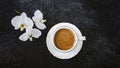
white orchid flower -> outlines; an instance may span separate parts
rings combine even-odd
[[[20,16],[17,16],[13,17],[12,21],[11,19],[11,23],[15,28],[15,30],[20,29],[22,31],[27,28],[29,27],[33,27],[33,20],[32,22],[31,18],[27,17],[26,13],[24,11],[23,14],[22,12]]]
[[[29,28],[25,30],[27,31],[20,36],[19,37],[20,40],[23,41],[27,41],[29,39],[31,42],[33,40],[33,36],[35,38],[39,38],[41,35],[41,31],[35,28]]]
[[[43,23],[47,21],[43,19],[43,15],[41,11],[40,10],[36,10],[34,13],[34,16],[32,18],[35,23],[36,27],[43,30],[44,29],[46,28],[46,25]]]

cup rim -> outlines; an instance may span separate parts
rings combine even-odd
[[[52,42],[53,46],[57,51],[62,52],[68,52],[74,49],[78,41],[78,39],[75,31],[70,27],[66,26],[64,26],[56,28],[53,32]],[[69,49],[65,50],[60,50],[62,49],[57,48],[54,42],[54,39],[56,32],[60,30],[61,29],[67,29],[71,30],[74,35],[75,39],[73,46]]]

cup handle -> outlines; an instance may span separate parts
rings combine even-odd
[[[81,36],[80,35],[79,40],[86,40],[86,37],[85,36]]]

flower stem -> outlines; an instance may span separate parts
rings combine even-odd
[[[15,8],[15,12],[19,14],[22,14],[17,10]]]

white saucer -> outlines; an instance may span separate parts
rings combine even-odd
[[[46,41],[47,47],[51,54],[57,58],[62,59],[69,59],[77,55],[81,49],[82,47],[83,41],[84,39],[85,41],[85,36],[83,40],[82,39],[78,40],[78,42],[77,42],[75,47],[73,47],[75,48],[68,52],[61,52],[55,49],[52,42],[53,42],[51,38],[53,36],[53,32],[58,28],[63,27],[63,26],[72,28],[75,32],[77,36],[78,37],[82,37],[82,35],[80,31],[77,27],[72,24],[65,22],[61,23],[60,23],[53,26],[49,31],[47,35]]]

